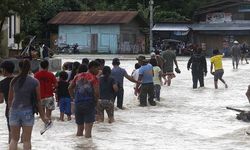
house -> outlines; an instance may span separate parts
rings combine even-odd
[[[250,44],[250,0],[225,0],[223,1],[218,1],[207,5],[197,10],[194,15],[194,21],[197,23],[192,26],[193,34],[193,42],[197,43],[201,45],[211,53],[211,50],[217,48],[222,50],[227,55],[229,55],[229,50],[234,40],[236,40],[241,43],[245,41]]]
[[[56,36],[52,34],[52,40],[57,40],[57,44],[67,44],[72,45],[76,43],[79,45],[80,52],[85,52],[90,53],[94,52],[101,53],[136,53],[145,51],[145,32],[144,28],[148,27],[147,22],[139,15],[137,11],[72,11],[68,12],[60,12],[47,23],[53,25],[58,25],[58,32]]]
[[[210,3],[196,10],[193,17],[192,23],[176,24],[172,25],[168,23],[162,25],[156,24],[153,30],[160,32],[160,30],[164,30],[164,32],[169,32],[178,36],[182,35],[182,33],[189,32],[186,36],[186,42],[190,42],[196,44],[200,46],[205,50],[206,50],[208,54],[212,54],[212,50],[216,48],[221,50],[229,56],[229,50],[234,40],[236,40],[241,43],[245,41],[250,45],[250,0],[221,0],[214,2]]]
[[[2,49],[1,54],[3,56],[8,56],[9,54],[9,50],[7,49],[16,49],[18,48],[17,44],[14,43],[14,35],[18,33],[20,33],[20,17],[16,15],[12,15],[12,16],[7,17],[5,21],[2,29],[3,37],[1,45]]]

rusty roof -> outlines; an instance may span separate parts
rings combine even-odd
[[[94,24],[123,24],[128,23],[137,17],[141,20],[139,21],[144,21],[145,24],[146,22],[140,15],[139,16],[137,11],[69,11],[67,12],[61,12],[59,13],[54,17],[50,20],[49,19],[48,24],[53,24],[57,25],[61,24],[68,25],[66,24],[75,25]]]

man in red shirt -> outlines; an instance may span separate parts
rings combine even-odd
[[[49,63],[47,60],[44,60],[40,63],[41,69],[39,72],[35,73],[34,77],[39,80],[40,84],[41,98],[41,103],[45,112],[47,117],[51,120],[51,111],[55,109],[54,96],[54,90],[57,86],[57,82],[56,78],[53,73],[52,73],[48,71]]]

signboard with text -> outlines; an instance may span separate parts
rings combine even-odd
[[[231,22],[232,20],[232,14],[230,13],[222,13],[218,12],[220,13],[210,13],[206,15],[206,22],[209,23],[218,23]]]

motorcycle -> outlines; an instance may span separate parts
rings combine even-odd
[[[72,54],[79,54],[78,45],[76,42],[75,44],[73,44],[70,48],[70,49],[69,53]]]
[[[75,45],[74,43],[71,47],[69,44],[62,44],[58,45],[57,50],[58,53],[69,54],[79,54],[78,45],[76,42]]]
[[[68,54],[70,50],[70,48],[69,44],[67,44],[61,43],[63,44],[59,44],[56,50],[57,50],[58,53],[64,53]]]

